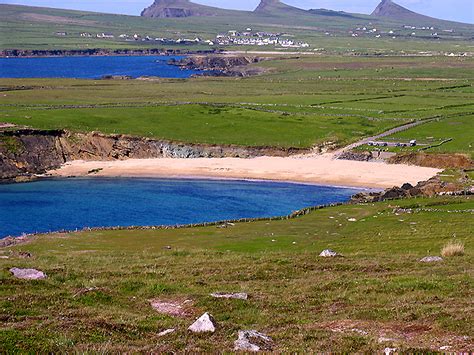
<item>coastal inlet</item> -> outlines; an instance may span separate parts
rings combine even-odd
[[[258,218],[288,215],[292,212],[306,207],[348,201],[353,194],[362,191],[357,189],[336,187],[275,182],[225,180],[162,179],[83,178],[85,179],[51,179],[19,184],[0,184],[0,237],[53,231],[82,229],[86,227],[93,227],[177,225],[247,218]]]

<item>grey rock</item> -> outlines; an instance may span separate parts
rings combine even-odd
[[[159,333],[158,332],[158,337],[162,337],[172,333],[176,331],[175,330],[174,328],[170,328],[172,329],[168,329],[163,331]]]
[[[12,268],[9,270],[13,275],[13,276],[20,279],[33,280],[38,280],[45,279],[47,278],[46,274],[41,271],[34,269],[28,269]]]
[[[336,257],[341,256],[340,254],[330,249],[325,249],[327,250],[323,250],[319,255],[321,257]]]
[[[256,352],[261,350],[266,351],[271,351],[273,346],[273,342],[271,338],[266,335],[254,330],[244,330],[238,332],[238,339],[234,343],[234,351],[245,351]]]
[[[443,258],[438,256],[428,256],[421,259],[420,258],[420,262],[430,263],[433,262],[438,262],[443,261]]]
[[[206,312],[191,325],[188,329],[193,332],[196,333],[211,332],[215,332],[215,326],[213,317],[208,313]]]
[[[248,298],[248,294],[246,293],[228,293],[230,294],[222,293],[211,293],[210,295],[215,298],[237,299],[243,300],[247,300]]]

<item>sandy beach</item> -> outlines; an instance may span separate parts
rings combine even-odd
[[[165,158],[155,159],[134,159],[118,161],[75,161],[67,163],[57,170],[48,172],[51,176],[59,177],[86,176],[119,177],[185,177],[208,178],[253,179],[287,181],[356,187],[377,188],[387,188],[400,185],[407,182],[415,184],[420,181],[427,180],[442,170],[436,169],[405,165],[394,165],[377,162],[363,162],[343,160],[335,160],[329,155],[289,157],[261,157],[249,159],[233,158],[214,158],[180,159]]]

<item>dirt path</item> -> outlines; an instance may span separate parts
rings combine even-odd
[[[377,135],[365,138],[361,140],[344,147],[334,152],[333,153],[335,160],[343,153],[349,151],[358,147],[362,145],[367,144],[372,141],[375,141],[381,138],[395,134],[415,127],[427,123],[432,122],[436,118],[431,118],[433,119],[421,120],[413,122],[397,127],[391,129]]]

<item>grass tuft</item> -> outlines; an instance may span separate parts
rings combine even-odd
[[[464,245],[462,242],[456,241],[450,241],[441,249],[441,254],[443,257],[462,256],[464,255]]]

